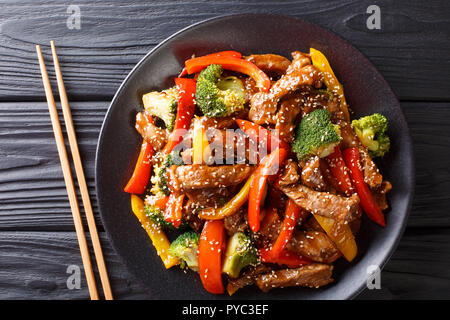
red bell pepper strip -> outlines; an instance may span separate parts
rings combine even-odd
[[[295,203],[292,199],[289,199],[286,207],[284,220],[283,221],[283,226],[278,237],[272,247],[271,252],[273,259],[277,259],[277,258],[282,252],[291,238],[296,224],[300,216],[301,208],[297,205]]]
[[[212,64],[220,65],[225,69],[234,71],[248,75],[256,81],[256,86],[260,88],[264,91],[269,91],[271,84],[271,82],[268,76],[260,69],[256,65],[249,61],[231,56],[222,56],[213,55],[209,56],[206,56],[195,58],[190,59],[185,62],[186,69],[188,74],[196,73],[202,70],[208,66]]]
[[[127,184],[124,189],[125,192],[130,193],[136,194],[140,194],[144,193],[150,178],[151,172],[151,164],[150,159],[152,158],[154,151],[151,145],[144,141],[143,141],[138,159],[132,176]]]
[[[353,187],[349,173],[349,170],[344,161],[340,147],[341,146],[336,146],[333,153],[327,156],[326,159],[333,176],[337,180],[340,191],[344,193],[348,196],[352,195],[355,191]]]
[[[226,245],[226,241],[223,220],[210,220],[205,222],[202,231],[199,242],[198,251],[198,261],[200,278],[205,289],[209,292],[215,294],[220,294],[224,292],[221,274],[222,274],[222,264],[221,257]]]
[[[285,265],[290,268],[297,268],[304,265],[311,263],[311,260],[300,256],[293,252],[285,249],[281,251],[278,257],[274,258],[271,253],[271,248],[269,247],[267,248],[262,248],[259,250],[260,260],[263,263],[271,263],[281,265]]]
[[[180,195],[176,195],[175,193],[171,193],[168,200],[164,213],[164,219],[169,222],[173,224],[176,229],[180,226],[182,218],[182,210],[184,197],[185,195],[184,194]]]
[[[362,208],[366,213],[369,218],[378,224],[384,227],[386,224],[384,216],[382,212],[375,201],[367,185],[364,180],[364,177],[360,165],[360,161],[359,150],[356,148],[349,148],[345,150],[344,149],[343,154],[344,160],[350,170],[350,175],[352,179],[357,193],[360,199],[360,204]]]
[[[236,51],[228,50],[230,51],[222,51],[210,54],[201,57],[216,56],[229,56],[239,58],[243,57],[242,56],[242,54]],[[182,77],[188,74],[185,66],[182,71],[178,77]]]
[[[281,139],[276,135],[269,130],[265,128],[250,121],[240,119],[236,119],[237,124],[238,124],[242,131],[258,144],[260,147],[266,147],[268,152],[272,152],[277,148],[281,148],[290,151],[291,149],[290,145]]]
[[[260,211],[263,200],[263,197],[266,190],[268,176],[276,173],[287,156],[287,150],[278,148],[277,149],[265,157],[261,162],[254,174],[254,179],[253,179],[249,194],[248,213],[248,219],[250,228],[255,232],[259,231],[260,227]]]
[[[181,142],[183,133],[189,128],[191,121],[195,111],[195,101],[196,81],[192,79],[184,78],[175,78],[175,82],[178,93],[178,98],[177,113],[174,128],[168,142],[165,147],[163,151],[165,154],[169,154],[178,143]]]
[[[169,196],[157,195],[150,195],[152,196],[147,196],[145,200],[145,204],[159,208],[164,210],[169,199]]]

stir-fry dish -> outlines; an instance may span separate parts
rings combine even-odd
[[[388,120],[378,113],[351,120],[343,89],[325,56],[318,50],[311,48],[309,53],[293,52],[291,59],[275,54],[255,54],[246,56],[234,51],[223,51],[189,59],[171,87],[161,91],[153,91],[142,95],[144,110],[137,114],[135,127],[143,139],[141,149],[134,172],[124,190],[131,194],[132,210],[148,234],[166,269],[177,265],[198,273],[205,290],[214,294],[234,294],[238,289],[254,284],[264,292],[280,287],[296,286],[316,288],[333,283],[333,262],[341,258],[351,262],[358,252],[355,237],[359,230],[363,213],[378,226],[385,226],[384,210],[388,208],[386,196],[393,186],[382,177],[373,159],[389,152],[390,142],[387,132]]]

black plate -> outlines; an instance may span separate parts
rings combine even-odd
[[[297,50],[308,52],[310,47],[317,48],[327,56],[337,76],[344,85],[347,99],[357,117],[377,112],[384,114],[390,121],[389,134],[392,140],[392,149],[379,164],[383,174],[393,184],[393,190],[389,195],[391,208],[386,215],[388,227],[382,228],[364,219],[358,240],[359,254],[351,264],[341,259],[335,264],[335,283],[320,289],[294,288],[276,289],[265,295],[255,287],[249,287],[237,292],[231,299],[247,298],[270,299],[346,299],[354,297],[365,287],[368,267],[372,265],[383,267],[397,245],[405,225],[413,196],[414,168],[411,142],[406,122],[398,102],[388,85],[374,67],[359,51],[337,36],[315,25],[289,17],[263,14],[246,14],[221,17],[193,25],[177,33],[164,41],[143,58],[130,73],[118,90],[105,117],[98,144],[96,163],[96,184],[99,207],[103,224],[115,249],[131,273],[147,287],[151,298],[158,299],[227,299],[228,295],[214,296],[204,290],[197,274],[190,271],[186,274],[177,267],[166,270],[157,256],[149,238],[132,213],[130,207],[130,196],[122,191],[131,174],[138,155],[141,139],[134,128],[135,113],[142,110],[141,95],[151,90],[168,88],[173,85],[173,78],[180,72],[183,62],[193,54],[200,55],[223,50],[236,50],[244,54],[257,53],[275,53],[290,57],[290,52]]]

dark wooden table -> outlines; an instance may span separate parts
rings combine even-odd
[[[97,212],[94,183],[94,160],[98,135],[105,112],[117,88],[134,65],[152,48],[169,35],[193,23],[219,15],[248,12],[273,13],[291,15],[320,25],[343,37],[365,54],[384,76],[401,102],[413,138],[416,164],[416,196],[406,231],[399,246],[382,273],[380,290],[364,290],[359,299],[450,298],[450,125],[450,1],[379,1],[375,0],[297,1],[169,1],[115,1],[77,0],[81,14],[80,29],[67,28],[69,2],[50,0],[3,0],[0,5],[0,294],[0,299],[87,299],[89,295],[83,279],[80,290],[67,288],[68,265],[82,265],[38,67],[34,44],[40,44],[50,59],[49,40],[56,40],[84,163],[114,293],[117,299],[146,299],[145,290],[127,272],[108,241]],[[381,11],[381,29],[367,29],[368,5],[377,4]],[[48,63],[50,75],[54,77],[52,64]]]

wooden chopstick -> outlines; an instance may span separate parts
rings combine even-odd
[[[95,282],[95,279],[90,259],[88,247],[85,236],[82,221],[70,168],[69,162],[62,132],[59,120],[55,102],[42,53],[39,44],[36,48],[38,58],[44,87],[50,115],[52,125],[62,169],[71,209],[81,254],[84,269],[86,277],[90,296],[92,300],[98,300],[99,298]]]
[[[113,300],[112,290],[111,289],[107,271],[97,230],[86,181],[81,160],[70,108],[69,103],[64,84],[54,41],[50,41],[53,58],[59,93],[66,128],[70,147],[78,183],[81,193],[82,200],[85,211],[89,231],[93,245],[94,253],[96,260],[105,297],[106,300]]]

